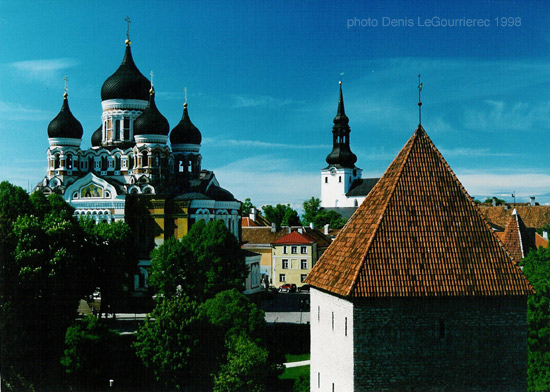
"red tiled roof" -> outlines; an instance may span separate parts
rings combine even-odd
[[[487,206],[481,205],[479,207],[482,214],[487,221],[504,228],[508,222],[513,209],[515,208],[528,228],[541,228],[550,223],[550,206],[541,206],[543,205],[531,206],[527,205],[510,207],[508,206]]]
[[[533,238],[529,233],[522,219],[515,209],[514,210],[504,231],[499,237],[507,250],[516,261],[521,261],[526,256],[530,249],[535,247],[534,235]]]
[[[526,295],[531,292],[531,287],[521,271],[490,229],[477,208],[423,128],[420,125],[387,170],[308,275],[307,282],[316,287],[342,296],[363,297],[511,295]]]
[[[314,238],[308,234],[304,233],[300,233],[296,231],[294,231],[273,242],[273,244],[286,244],[290,245],[299,244],[310,244],[315,242]]]
[[[535,235],[535,244],[537,248],[542,246],[543,247],[548,247],[549,243],[548,239],[546,239],[542,236],[537,233]]]

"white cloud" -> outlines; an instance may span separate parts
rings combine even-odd
[[[222,187],[231,191],[237,199],[242,200],[249,197],[256,206],[268,204],[289,204],[294,208],[298,210],[302,208],[302,203],[312,196],[320,197],[320,173],[304,172],[287,169],[293,165],[287,159],[256,157],[235,161],[225,166],[214,169],[216,176]]]
[[[535,171],[519,173],[491,173],[473,172],[469,170],[464,172],[456,171],[457,176],[468,192],[472,195],[507,195],[516,192],[516,197],[542,196],[549,193],[550,187],[550,174],[538,173]]]
[[[528,130],[536,127],[545,129],[549,128],[548,121],[550,117],[550,102],[548,101],[534,103],[522,102],[509,103],[501,101],[489,100],[485,100],[480,108],[467,110],[464,122],[466,127],[471,129],[482,130],[492,129],[493,130]]]
[[[274,148],[297,149],[322,149],[326,150],[331,148],[331,146],[327,144],[324,145],[320,144],[315,144],[295,145],[280,143],[274,143],[266,142],[255,140],[239,140],[231,139],[209,138],[204,138],[204,143],[210,146],[221,147],[233,147],[238,146],[243,147],[266,148]]]
[[[18,71],[21,76],[44,83],[50,84],[60,77],[59,71],[73,67],[80,63],[75,59],[69,58],[60,58],[58,59],[30,60],[9,63],[8,65]]]
[[[487,157],[491,156],[492,157],[498,156],[502,157],[513,156],[516,154],[509,153],[491,152],[491,150],[487,148],[454,148],[450,149],[440,148],[440,151],[444,157]]]
[[[277,109],[283,107],[294,104],[299,104],[300,102],[287,98],[277,98],[269,96],[261,95],[235,94],[231,96],[233,103],[232,108],[265,107]]]
[[[43,121],[51,119],[51,113],[42,110],[25,107],[18,103],[4,102],[0,101],[0,114],[4,120],[22,120]]]

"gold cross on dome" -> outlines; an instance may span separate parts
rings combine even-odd
[[[128,41],[130,39],[129,32],[129,26],[131,22],[130,18],[128,15],[125,19],[125,20],[127,23],[127,37]]]

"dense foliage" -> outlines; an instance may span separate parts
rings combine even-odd
[[[277,227],[284,226],[297,226],[301,225],[300,219],[297,211],[292,208],[287,204],[277,204],[276,206],[268,205],[263,206],[262,209],[263,214],[270,222],[275,223]]]
[[[151,270],[149,285],[155,289],[158,295],[168,298],[175,295],[186,296],[199,302],[212,297],[218,292],[234,288],[242,290],[248,270],[238,240],[226,227],[222,221],[212,221],[206,224],[201,220],[194,224],[188,234],[180,240],[169,239],[151,253]]]
[[[27,389],[21,385],[27,380],[37,386],[46,383],[60,371],[58,365],[67,326],[74,320],[79,299],[91,291],[87,278],[87,263],[82,262],[83,246],[85,236],[78,223],[72,218],[73,210],[58,194],[46,198],[39,192],[30,196],[21,188],[2,181],[0,185],[0,234],[1,249],[0,270],[0,321],[2,379],[7,389]]]
[[[536,292],[529,296],[528,303],[528,391],[546,391],[550,390],[550,248],[541,248],[532,251],[522,260],[523,270]]]
[[[114,375],[109,374],[110,357],[113,357],[116,344],[117,333],[108,329],[106,325],[99,319],[94,316],[89,316],[81,320],[77,321],[68,327],[65,337],[65,351],[60,363],[64,366],[66,374],[71,375],[71,384],[88,386],[103,383]]]
[[[329,223],[329,228],[341,229],[344,225],[348,221],[335,211],[333,210],[327,210],[322,207],[320,199],[313,197],[303,203],[304,213],[302,217],[302,222],[305,226],[313,222],[316,227],[322,227]]]
[[[252,203],[250,198],[246,198],[244,202],[242,203],[241,208],[241,212],[243,216],[249,215],[251,211],[252,208],[256,208],[255,207]]]
[[[264,314],[242,294],[233,289],[221,292],[201,304],[187,297],[178,295],[162,299],[146,322],[139,328],[135,345],[136,352],[146,366],[152,369],[158,381],[170,388],[197,390],[242,391],[263,391],[268,381],[273,379],[277,369],[267,351],[263,348],[262,339],[265,329]]]

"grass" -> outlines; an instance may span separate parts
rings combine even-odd
[[[286,362],[296,362],[300,361],[309,360],[310,358],[310,354],[308,353],[304,353],[306,354],[285,354],[285,358]]]
[[[286,368],[283,373],[279,377],[279,379],[284,380],[295,380],[302,376],[309,377],[310,369],[309,364],[304,366],[294,367],[290,368]],[[310,353],[304,354],[285,354],[285,358],[286,362],[294,362],[308,360],[310,359]]]

